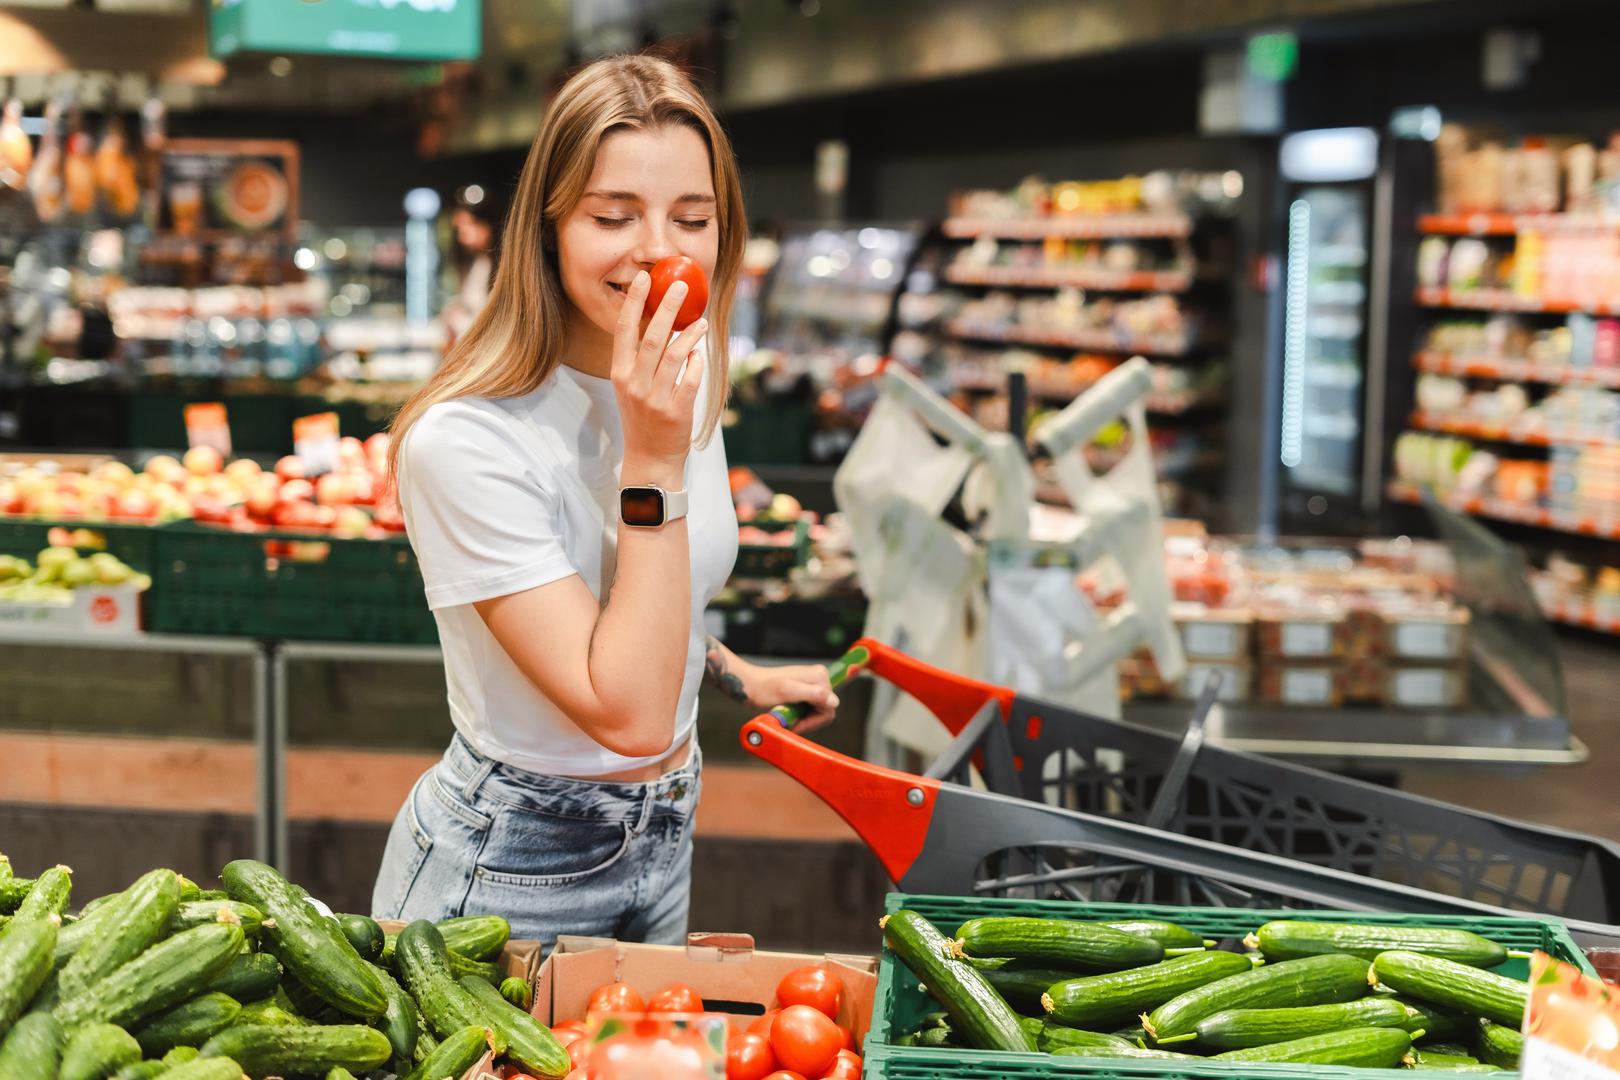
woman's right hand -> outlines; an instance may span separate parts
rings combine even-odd
[[[679,483],[692,442],[694,409],[705,366],[694,352],[708,326],[707,319],[698,319],[671,341],[672,324],[687,291],[684,282],[672,284],[643,330],[642,316],[650,285],[650,274],[641,270],[630,285],[615,330],[611,376],[620,408],[627,470],[621,476],[622,483]],[[658,475],[631,475],[650,470]]]

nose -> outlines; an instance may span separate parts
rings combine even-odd
[[[647,215],[638,231],[631,257],[643,269],[649,268],[662,259],[678,254],[672,233],[673,225],[667,221],[657,220],[655,215]]]

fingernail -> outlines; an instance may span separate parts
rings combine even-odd
[[[677,295],[684,295],[687,291],[688,287],[684,281],[676,281],[669,287],[668,294]]]
[[[831,707],[836,708],[839,706],[840,702],[839,698],[835,695],[829,695],[829,702]]]
[[[632,287],[639,287],[647,284],[650,280],[650,275],[645,271],[638,271],[632,283]]]
[[[695,331],[700,333],[708,328],[707,319],[700,319],[695,322],[692,327]]]

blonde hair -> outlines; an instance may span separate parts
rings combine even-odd
[[[728,325],[746,237],[740,184],[732,148],[715,115],[691,81],[669,62],[649,56],[632,55],[598,59],[571,78],[551,101],[527,157],[503,231],[498,267],[487,303],[435,373],[402,407],[390,425],[389,474],[396,475],[400,450],[408,430],[433,404],[465,397],[514,397],[534,391],[562,361],[568,301],[562,286],[555,247],[556,227],[581,199],[602,138],[618,129],[648,130],[671,124],[690,126],[708,145],[715,196],[719,251],[711,284],[706,376],[707,403],[698,444],[707,444],[719,422],[729,387]]]

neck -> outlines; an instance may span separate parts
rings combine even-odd
[[[602,378],[611,378],[613,340],[611,335],[604,333],[570,304],[569,309],[563,361],[568,366],[589,375]]]

